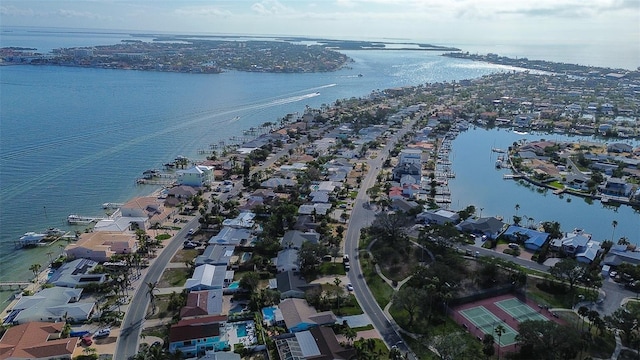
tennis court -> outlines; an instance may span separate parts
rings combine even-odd
[[[508,346],[516,343],[516,336],[518,333],[504,321],[500,319],[482,305],[458,311],[459,313],[484,334],[491,334],[494,336],[496,343],[500,340],[499,346]],[[495,332],[495,327],[501,324],[504,327],[505,331],[499,339]]]
[[[509,298],[511,299],[502,300],[495,303],[498,307],[511,316],[519,323],[524,321],[531,320],[542,320],[546,321],[549,319],[543,315],[539,313],[534,309],[528,305],[522,302],[516,298]]]

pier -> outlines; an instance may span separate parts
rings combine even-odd
[[[33,283],[30,282],[0,282],[0,290],[13,290],[13,287],[16,287],[18,289],[23,289]]]
[[[68,223],[73,225],[80,224],[88,224],[100,221],[101,220],[105,220],[105,218],[96,217],[92,217],[82,216],[74,214],[72,214],[67,217],[67,221]]]
[[[504,174],[503,177],[503,179],[520,179],[524,178],[524,175],[516,174]]]

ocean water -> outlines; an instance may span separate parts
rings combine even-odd
[[[269,122],[276,122],[288,113],[301,114],[307,106],[314,108],[346,98],[365,96],[373,90],[433,82],[469,79],[508,69],[495,65],[441,57],[439,53],[411,51],[346,51],[353,61],[338,72],[309,74],[275,74],[228,72],[220,74],[202,75],[40,66],[0,66],[0,227],[0,281],[27,280],[32,276],[28,268],[33,263],[46,264],[48,257],[60,254],[63,243],[35,249],[15,250],[14,243],[25,231],[42,231],[52,226],[75,231],[83,227],[70,227],[65,222],[67,215],[74,213],[89,216],[105,216],[100,204],[107,202],[124,202],[132,197],[152,192],[155,187],[135,185],[135,179],[148,169],[157,168],[181,154],[193,159],[203,157],[196,152],[234,137],[242,137],[244,130]],[[115,43],[130,36],[122,33],[27,31],[2,32],[2,46],[29,46],[46,51],[54,48]],[[622,233],[627,220],[621,222],[616,231]],[[10,294],[0,291],[0,303]]]

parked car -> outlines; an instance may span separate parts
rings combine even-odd
[[[84,334],[86,335],[82,336],[81,341],[80,339],[82,345],[87,346],[91,346],[93,342],[93,341],[90,334]]]
[[[354,290],[352,284],[350,283],[349,282],[346,286],[346,287],[348,291],[352,291]]]
[[[105,338],[109,336],[110,334],[110,329],[108,328],[104,328],[97,331],[96,332],[93,337],[96,338]]]
[[[510,243],[509,242],[508,247],[512,249],[517,249],[519,248],[518,244],[514,243]]]
[[[350,260],[348,255],[346,253],[343,257],[343,263],[349,263]]]
[[[183,249],[195,249],[198,245],[195,243],[189,241],[185,241],[183,245]]]
[[[192,235],[195,234],[195,229],[192,228],[188,230],[188,235]]]

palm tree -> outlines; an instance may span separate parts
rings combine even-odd
[[[340,310],[340,296],[342,292],[342,288],[340,286],[342,282],[340,278],[336,277],[334,280],[334,284],[336,287],[336,301],[337,311],[339,314]]]
[[[33,263],[28,269],[34,273],[35,281],[37,281],[37,278],[41,268],[42,268],[41,264],[37,263]]]
[[[501,337],[506,331],[505,327],[501,324],[499,324],[494,330],[494,331],[498,337],[498,360],[500,359],[501,339]],[[519,207],[518,205],[515,206]]]
[[[515,207],[516,216],[518,216],[518,210],[520,209],[520,205],[518,204],[516,204]]]
[[[157,288],[158,283],[156,282],[148,282],[147,285],[147,295],[149,296],[151,305],[152,305],[152,314],[155,314],[156,308],[156,301],[155,303],[156,297],[155,292],[160,290]]]
[[[614,236],[615,228],[617,227],[618,223],[616,220],[613,220],[612,223],[612,236],[611,240],[613,241],[614,240]]]

